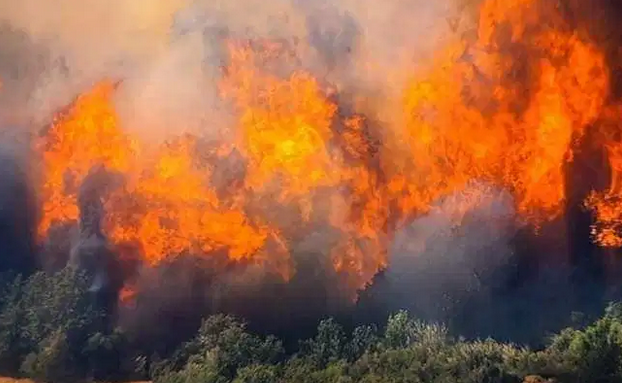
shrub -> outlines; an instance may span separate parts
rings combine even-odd
[[[604,382],[617,382],[622,381],[622,323],[621,306],[617,304],[609,306],[602,318],[582,330],[566,329],[553,337],[551,345],[545,350],[539,354],[539,369],[545,374],[557,376],[561,379],[575,381]]]
[[[263,338],[249,334],[246,330],[246,325],[230,316],[216,315],[208,318],[204,321],[195,338],[181,347],[170,360],[165,361],[154,373],[157,382],[165,382],[176,381],[192,382],[207,381],[212,382],[232,380],[240,369],[253,365],[276,363],[283,353],[282,343],[271,337]]]
[[[342,327],[332,319],[325,319],[319,323],[316,337],[301,343],[302,355],[308,358],[317,366],[322,368],[332,362],[335,362],[345,357],[344,353],[346,346],[346,336]]]
[[[120,359],[119,354],[122,347],[122,334],[108,329],[109,325],[104,311],[96,306],[96,302],[88,291],[89,279],[85,274],[66,269],[54,274],[36,273],[26,280],[17,277],[6,289],[6,294],[0,314],[0,364],[5,373],[20,374],[49,382],[78,380],[88,376],[98,379],[108,378],[121,373],[118,369],[118,363],[114,363],[115,355]]]
[[[325,383],[372,383],[417,382],[445,383],[596,382],[622,382],[622,305],[610,305],[601,318],[583,328],[565,329],[551,339],[549,346],[537,352],[491,340],[469,341],[450,337],[445,327],[421,322],[412,318],[404,310],[388,317],[384,331],[379,331],[373,326],[359,326],[349,334],[335,321],[329,318],[320,322],[314,337],[300,343],[300,350],[286,358],[281,342],[274,337],[253,335],[247,331],[245,323],[225,314],[206,317],[194,338],[177,349],[170,358],[158,363],[152,360],[151,378],[157,383]],[[38,273],[25,280],[20,277],[0,280],[0,367],[3,373],[25,376],[51,383],[90,380],[129,379],[136,368],[144,372],[149,364],[147,359],[132,352],[132,346],[122,332],[111,326],[110,319],[88,291],[88,276],[69,270],[53,274]]]

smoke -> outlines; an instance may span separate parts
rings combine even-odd
[[[413,61],[413,54],[423,55],[432,51],[448,28],[444,17],[453,7],[452,1],[432,2],[413,0],[378,3],[356,0],[342,2],[278,0],[267,4],[261,1],[205,1],[176,0],[163,3],[151,0],[127,1],[86,0],[78,3],[68,0],[52,3],[41,0],[30,0],[18,3],[8,0],[1,0],[0,5],[0,24],[5,25],[2,36],[20,52],[4,50],[0,78],[9,85],[11,98],[20,97],[17,103],[34,126],[47,123],[53,114],[94,83],[104,78],[124,81],[118,94],[118,107],[126,128],[141,132],[144,137],[160,141],[181,130],[205,135],[216,139],[223,135],[230,113],[218,100],[216,79],[225,60],[223,37],[249,39],[272,38],[303,42],[298,45],[301,66],[332,82],[386,93],[397,88],[386,81],[394,72],[408,69],[403,64]],[[10,73],[19,62],[22,74]],[[18,60],[35,61],[29,67]]]
[[[446,323],[456,335],[472,338],[484,338],[492,336],[496,339],[530,345],[537,347],[544,345],[548,336],[563,327],[577,324],[572,322],[573,312],[583,312],[589,317],[599,313],[606,301],[600,293],[598,280],[583,278],[579,284],[573,279],[577,271],[563,259],[568,256],[562,222],[556,221],[542,227],[538,233],[516,220],[515,202],[507,192],[485,183],[471,183],[466,189],[435,201],[430,212],[397,231],[391,245],[389,266],[362,295],[353,315],[355,322],[382,321],[388,314],[405,308],[413,315],[424,320]],[[610,294],[607,299],[616,299]]]
[[[400,0],[380,2],[365,0],[321,1],[199,0],[86,0],[78,2],[67,0],[0,0],[0,127],[15,123],[23,128],[5,130],[14,136],[28,137],[50,121],[54,114],[100,79],[119,81],[114,101],[123,129],[155,145],[190,132],[209,144],[235,141],[236,110],[221,98],[218,82],[229,59],[224,39],[259,40],[266,38],[285,41],[296,58],[277,68],[264,68],[284,77],[301,68],[337,89],[340,114],[356,109],[380,127],[373,132],[380,139],[390,131],[400,135],[398,106],[405,79],[431,58],[437,49],[473,26],[463,1]],[[303,231],[298,207],[267,192],[246,210],[258,210],[287,234],[295,272],[286,283],[268,273],[261,264],[231,265],[226,254],[216,251],[200,259],[184,253],[158,266],[110,265],[98,255],[101,249],[104,259],[136,260],[139,247],[112,247],[97,226],[104,212],[105,190],[96,171],[83,182],[79,193],[80,225],[53,226],[40,253],[47,268],[59,267],[70,259],[100,276],[113,277],[111,269],[120,268],[137,294],[136,302],[119,313],[120,323],[144,342],[173,335],[172,344],[186,331],[170,334],[169,328],[186,328],[189,335],[202,315],[224,310],[250,318],[254,327],[270,332],[294,332],[328,314],[341,314],[353,305],[348,278],[335,271],[329,250],[338,244],[342,233],[329,223],[333,220],[345,226],[351,213],[339,187],[330,186],[308,193],[314,211]],[[390,242],[390,266],[371,290],[390,309],[406,307],[424,319],[455,322],[469,333],[514,335],[520,324],[512,321],[517,312],[530,316],[539,305],[550,303],[550,295],[569,291],[570,270],[539,271],[520,282],[524,259],[538,258],[515,243],[525,229],[516,223],[515,202],[508,192],[482,182],[437,201],[429,213],[408,223],[394,234],[380,233],[381,241]],[[17,215],[22,205],[32,209],[23,177],[7,159],[6,182],[0,190],[1,215],[0,243],[16,243],[14,253],[32,253],[34,217],[21,222]],[[235,153],[216,164],[210,182],[224,195],[243,181],[246,164]],[[572,302],[553,309],[564,316]],[[595,27],[584,27],[597,35],[608,35]],[[558,324],[558,319],[540,326],[546,330]],[[107,283],[100,278],[93,288],[99,289]],[[150,325],[155,318],[168,324]],[[22,157],[16,161],[20,166],[29,162]],[[610,61],[614,62],[619,54],[612,51]],[[279,252],[277,244],[265,251]]]
[[[134,69],[138,63],[144,62],[166,46],[172,13],[182,5],[182,1],[172,1],[162,4],[151,1],[113,2],[94,0],[77,3],[70,1],[51,3],[40,0],[35,0],[17,3],[7,0],[0,2],[0,22],[23,34],[36,45],[44,47],[48,55],[44,70],[34,76],[37,86],[30,92],[27,104],[28,111],[35,124],[45,122],[53,113],[70,102],[76,95],[103,78],[122,78]],[[38,52],[27,52],[36,56]]]
[[[511,243],[518,229],[515,225],[512,196],[489,185],[477,185],[439,201],[428,215],[419,218],[396,234],[391,251],[391,264],[384,276],[391,281],[392,294],[387,295],[395,300],[394,306],[404,305],[425,319],[449,321],[456,314],[455,309],[475,296],[484,297],[491,295],[494,289],[502,286],[507,275],[497,275],[498,271],[512,266],[513,250]]]
[[[80,214],[77,239],[71,250],[69,258],[69,264],[78,269],[85,270],[93,276],[91,291],[98,292],[108,290],[117,291],[124,282],[117,277],[115,281],[116,272],[119,268],[114,252],[101,227],[104,216],[104,209],[103,200],[107,193],[120,186],[121,182],[120,176],[109,172],[102,166],[93,167],[80,186],[78,194],[78,203]]]
[[[2,181],[0,185],[0,241],[3,249],[0,259],[0,272],[12,271],[27,274],[33,271],[36,266],[34,240],[32,229],[37,219],[34,192],[31,187],[31,177],[26,166],[27,162],[24,158],[28,152],[27,148],[14,142],[10,136],[4,136],[4,141],[0,146],[0,177]]]

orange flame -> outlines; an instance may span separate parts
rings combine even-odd
[[[249,160],[248,176],[246,180],[247,187],[260,192],[277,190],[279,201],[284,202],[293,198],[303,198],[300,203],[308,220],[308,200],[303,199],[314,189],[325,186],[334,186],[340,181],[341,175],[338,169],[334,169],[334,160],[328,152],[328,144],[332,137],[331,122],[337,108],[323,96],[319,84],[310,74],[303,72],[294,72],[283,80],[262,70],[257,61],[265,65],[266,56],[278,54],[278,46],[262,46],[266,52],[257,52],[247,45],[230,44],[231,64],[229,73],[222,85],[223,94],[231,96],[240,113],[240,134],[238,146]]]
[[[461,43],[448,49],[432,70],[415,79],[406,92],[404,108],[406,112],[405,124],[408,136],[407,147],[412,156],[411,161],[416,169],[410,177],[400,166],[390,185],[390,191],[408,195],[399,202],[404,210],[425,211],[437,197],[465,188],[467,182],[474,179],[495,183],[512,191],[517,201],[517,207],[525,219],[533,223],[554,218],[560,214],[565,202],[563,164],[572,159],[572,145],[583,133],[585,128],[598,117],[608,92],[608,78],[602,54],[587,42],[580,40],[576,35],[547,30],[539,31],[538,25],[549,13],[533,12],[534,1],[517,1],[511,2],[487,1],[482,8],[478,41],[470,48]],[[524,51],[525,58],[534,57],[527,68],[516,68],[517,62],[513,52],[503,49],[513,43],[517,52]],[[510,28],[510,41],[500,42],[495,40],[499,25]]]
[[[590,194],[585,202],[585,206],[593,211],[597,221],[592,227],[592,235],[595,242],[604,247],[618,248],[622,246],[622,207],[620,203],[622,199],[622,138],[620,134],[620,116],[622,116],[622,106],[616,106],[607,110],[603,116],[603,123],[600,131],[605,151],[610,167],[610,184],[608,189],[603,191],[595,191]]]
[[[131,160],[137,151],[136,143],[119,129],[118,119],[110,100],[115,86],[109,82],[102,82],[93,88],[90,92],[80,96],[65,116],[59,116],[46,134],[45,138],[38,143],[38,149],[43,152],[43,185],[41,190],[43,202],[43,213],[38,232],[43,237],[52,224],[78,220],[77,194],[79,186],[93,166],[101,163],[111,170],[125,172],[129,170]]]
[[[114,243],[138,243],[146,264],[155,265],[172,256],[186,252],[206,254],[221,249],[227,249],[229,256],[233,261],[248,260],[258,255],[268,239],[278,245],[272,256],[285,258],[279,262],[279,271],[286,279],[289,275],[286,251],[276,231],[245,216],[240,208],[220,201],[209,187],[210,168],[199,168],[194,157],[195,141],[189,137],[168,144],[154,153],[140,150],[138,143],[123,134],[111,102],[112,88],[108,82],[97,86],[90,92],[80,97],[66,116],[59,118],[39,146],[43,149],[44,171],[44,215],[39,227],[39,233],[43,236],[52,224],[77,220],[79,212],[77,206],[78,186],[92,166],[100,164],[125,175],[127,181],[123,190],[114,192],[107,201],[108,211],[105,218],[106,233]],[[67,185],[68,176],[71,183]]]
[[[364,288],[377,272],[388,265],[387,248],[395,229],[431,209],[435,202],[480,181],[512,193],[519,219],[536,226],[560,216],[567,202],[564,167],[573,160],[573,151],[588,129],[598,129],[612,167],[611,189],[592,194],[585,204],[593,210],[598,221],[594,228],[595,242],[607,246],[622,246],[622,187],[622,141],[619,136],[619,110],[608,106],[610,76],[603,52],[586,37],[573,32],[554,3],[534,0],[486,0],[481,4],[477,31],[439,50],[433,63],[411,74],[397,103],[396,122],[368,121],[364,116],[342,110],[330,88],[296,63],[297,51],[278,41],[227,41],[229,60],[220,83],[221,97],[230,102],[237,115],[234,126],[237,136],[233,145],[214,148],[215,158],[227,157],[234,150],[242,155],[246,171],[241,182],[221,193],[211,184],[217,165],[199,155],[201,141],[196,137],[179,137],[154,150],[123,131],[112,104],[113,86],[104,82],[78,98],[67,115],[59,117],[38,146],[43,158],[43,215],[38,232],[43,237],[53,224],[77,220],[77,188],[92,166],[101,163],[125,176],[125,185],[106,198],[105,230],[113,243],[138,243],[145,263],[152,266],[183,253],[207,255],[224,250],[232,262],[254,262],[269,265],[287,280],[295,271],[287,247],[313,225],[329,225],[339,233],[327,251],[336,273],[344,276],[352,291]],[[273,217],[272,206],[278,209],[297,208],[294,226]],[[458,208],[455,219],[458,224],[469,207]]]

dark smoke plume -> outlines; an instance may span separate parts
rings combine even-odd
[[[105,213],[103,199],[112,189],[120,186],[119,175],[111,173],[103,166],[93,167],[80,186],[78,193],[78,205],[80,213],[77,238],[71,249],[69,259],[69,266],[85,271],[94,279],[90,291],[95,292],[101,292],[105,291],[116,292],[123,282],[118,276],[120,264],[116,262],[117,256],[113,247],[104,234],[102,227],[102,222]]]
[[[35,240],[36,210],[35,194],[31,187],[31,180],[27,163],[22,156],[16,153],[20,149],[27,153],[27,149],[18,145],[12,148],[7,145],[13,141],[5,137],[5,144],[0,146],[0,246],[2,250],[0,257],[0,273],[9,271],[28,274],[37,268]]]

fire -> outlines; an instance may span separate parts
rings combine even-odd
[[[231,105],[235,118],[231,127],[236,133],[235,141],[207,148],[198,136],[174,137],[156,149],[128,134],[114,111],[114,85],[105,81],[79,97],[65,115],[60,115],[38,144],[43,162],[41,238],[54,225],[78,220],[77,189],[91,167],[101,164],[123,176],[125,184],[106,195],[105,233],[114,244],[135,243],[145,264],[151,267],[183,253],[209,256],[224,251],[231,262],[260,264],[274,269],[287,280],[296,272],[290,251],[291,244],[319,226],[331,226],[339,237],[328,242],[326,251],[336,273],[343,276],[352,292],[363,288],[390,262],[386,251],[396,229],[432,209],[436,202],[480,182],[508,192],[514,197],[518,219],[535,227],[561,216],[567,203],[565,167],[573,161],[577,143],[591,130],[598,130],[599,144],[606,149],[612,172],[610,190],[594,192],[584,203],[595,213],[594,240],[604,246],[622,247],[622,187],[622,142],[619,135],[620,108],[608,105],[611,78],[604,53],[588,37],[573,31],[555,3],[533,0],[486,0],[480,5],[478,28],[439,50],[432,63],[413,70],[395,102],[394,121],[371,121],[357,111],[343,108],[333,88],[298,63],[299,48],[282,41],[259,40],[247,42],[230,38],[225,42],[228,59],[219,84],[220,97]],[[219,170],[218,160],[231,156],[239,152],[245,170],[239,181],[223,187],[214,185],[213,175]],[[454,216],[457,225],[469,207],[463,207]],[[278,211],[289,217],[288,221],[278,218]]]
[[[119,294],[119,301],[123,304],[127,306],[128,306],[134,303],[134,299],[136,298],[137,292],[134,288],[135,287],[131,286],[125,285],[121,290]]]
[[[280,51],[278,46],[262,46],[259,53],[248,45],[230,44],[231,68],[222,86],[223,94],[232,98],[240,113],[239,146],[249,162],[248,176],[246,180],[247,187],[258,192],[277,190],[279,201],[284,202],[293,198],[305,197],[314,189],[325,186],[335,186],[341,179],[341,175],[328,151],[328,145],[332,137],[331,124],[337,108],[324,97],[316,79],[306,72],[295,72],[283,79],[262,70],[257,61],[265,65],[266,59]],[[308,207],[308,201],[300,201],[302,208]],[[310,213],[305,208],[305,216]]]
[[[259,255],[260,251],[268,241],[274,243],[272,256],[277,258],[278,272],[288,278],[287,252],[277,231],[246,216],[240,207],[219,200],[209,185],[210,169],[198,165],[194,155],[196,142],[190,137],[166,144],[152,153],[142,148],[138,141],[124,134],[114,110],[111,97],[113,86],[103,82],[78,99],[66,116],[60,116],[40,144],[45,168],[43,184],[44,200],[44,215],[39,227],[39,233],[43,236],[52,224],[76,221],[79,215],[77,204],[78,186],[93,166],[101,164],[125,177],[125,186],[111,194],[106,202],[107,212],[104,224],[107,236],[116,244],[133,243],[139,245],[145,264],[156,265],[170,257],[186,252],[206,254],[225,248],[233,261],[248,260]]]
[[[596,243],[604,247],[618,248],[622,246],[622,206],[620,202],[622,199],[622,183],[620,182],[622,178],[622,141],[620,135],[620,116],[622,116],[622,107],[614,106],[605,112],[603,117],[604,121],[601,131],[601,138],[610,167],[610,184],[608,189],[603,191],[593,191],[585,202],[586,207],[594,211],[597,220],[592,229],[592,235]]]
[[[278,72],[288,72],[280,67],[272,74],[264,68],[274,68],[273,61],[288,53],[286,47],[280,44],[260,44],[255,47],[237,42],[228,44],[231,62],[221,88],[225,97],[230,97],[240,114],[238,147],[248,160],[246,187],[259,195],[275,195],[280,204],[294,202],[299,206],[301,222],[309,222],[313,212],[312,193],[327,188],[342,187],[348,190],[333,198],[333,202],[339,200],[348,216],[328,220],[330,224],[341,231],[343,237],[330,251],[336,272],[345,272],[356,289],[364,286],[387,263],[380,232],[386,219],[385,208],[381,203],[375,175],[362,164],[346,164],[346,156],[367,160],[363,118],[354,116],[339,121],[337,105],[328,99],[329,89],[324,88],[309,72],[293,71],[283,77]],[[342,127],[337,133],[336,124]]]
[[[470,47],[461,42],[451,47],[438,60],[433,70],[415,78],[406,91],[404,105],[408,152],[413,153],[411,161],[417,170],[410,176],[401,171],[392,179],[391,190],[408,195],[401,203],[404,210],[425,211],[433,200],[464,188],[470,180],[481,180],[498,184],[512,191],[517,201],[517,207],[524,218],[532,223],[553,219],[561,213],[565,200],[563,167],[572,157],[573,144],[597,117],[603,106],[608,92],[608,78],[603,55],[587,41],[583,41],[573,34],[538,28],[545,17],[557,20],[555,11],[533,10],[534,6],[545,8],[540,2],[532,1],[499,2],[487,1],[482,6],[478,40]],[[503,49],[509,44],[515,44],[516,51],[523,51],[529,67],[519,68],[513,52]],[[509,41],[498,42],[500,27],[509,28]]]
[[[191,252],[208,253],[223,248],[228,249],[230,257],[235,261],[250,257],[260,249],[269,236],[274,235],[268,227],[252,224],[242,211],[234,206],[226,206],[216,197],[215,192],[208,187],[209,169],[197,169],[192,154],[195,149],[192,140],[187,139],[180,142],[167,145],[157,153],[154,159],[143,164],[135,180],[131,180],[127,188],[122,192],[112,197],[109,203],[112,209],[108,217],[109,236],[116,242],[136,242],[140,244],[146,260],[151,264],[156,264],[173,254],[180,254],[186,251]]]
[[[64,116],[59,116],[46,133],[45,138],[38,143],[38,149],[42,152],[43,168],[43,184],[41,189],[43,204],[43,213],[38,232],[43,237],[52,224],[73,221],[78,219],[77,195],[79,186],[93,166],[101,164],[114,171],[125,172],[129,170],[131,162],[137,151],[136,143],[119,128],[119,122],[110,99],[114,90],[114,84],[110,82],[102,82],[94,87],[91,91],[78,97],[73,106]]]

